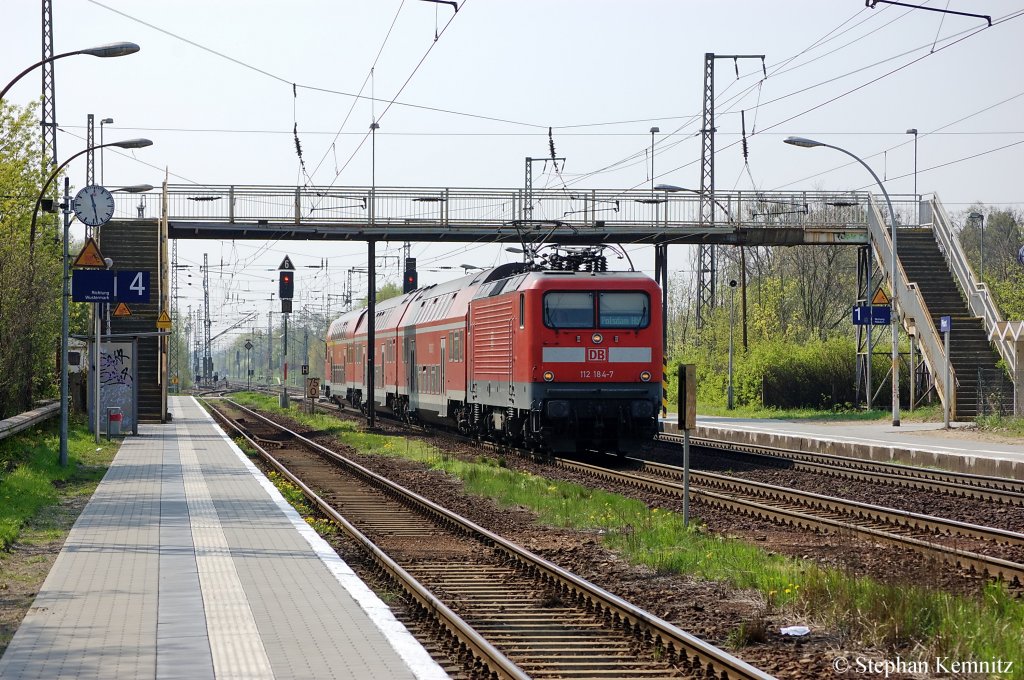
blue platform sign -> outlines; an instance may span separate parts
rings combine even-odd
[[[880,305],[858,305],[853,308],[852,320],[854,325],[889,325],[891,322],[891,307]]]
[[[150,271],[118,271],[116,274],[114,292],[115,297],[118,302],[135,303],[150,303]]]
[[[150,271],[118,271],[86,269],[75,269],[72,273],[72,300],[78,302],[112,303],[117,302],[148,303],[150,299]]]
[[[76,302],[114,302],[114,280],[113,273],[105,270],[75,269],[72,273],[72,300]]]
[[[952,326],[951,320],[951,316],[940,316],[940,332],[945,333],[951,332]]]
[[[874,325],[889,325],[891,322],[891,307],[887,306],[873,305],[871,307],[871,323]]]

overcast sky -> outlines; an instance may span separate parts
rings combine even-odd
[[[918,192],[936,192],[955,217],[974,201],[1019,208],[1024,201],[1020,180],[1024,146],[1024,78],[1019,61],[1024,28],[1024,2],[934,1],[926,6],[992,15],[992,28],[984,20],[886,5],[866,9],[862,0],[754,1],[460,0],[460,9],[418,0],[250,2],[176,0],[160,2],[53,0],[55,53],[123,40],[141,44],[141,52],[115,60],[78,56],[56,61],[58,156],[62,159],[84,148],[86,115],[113,119],[104,140],[150,137],[155,146],[132,153],[109,149],[104,156],[105,185],[161,184],[166,168],[172,184],[369,186],[372,150],[365,136],[374,117],[379,119],[375,156],[377,186],[520,188],[525,156],[546,157],[550,125],[557,154],[567,158],[561,177],[536,167],[533,185],[622,190],[650,184],[650,126],[656,126],[655,181],[698,188],[704,53],[766,55],[767,80],[759,60],[730,61],[716,62],[716,188],[751,190],[873,189],[869,175],[835,151],[784,146],[786,135],[804,135],[847,148],[870,163],[892,194],[913,193],[914,141],[907,128],[918,128]],[[347,267],[366,264],[362,245],[193,241],[179,243],[181,263],[194,265],[210,254],[213,306],[229,316],[250,309],[268,310],[276,267],[287,252],[299,269],[296,288],[309,297],[303,303],[319,308],[327,292],[340,293]],[[41,13],[39,0],[5,0],[0,36],[8,78],[41,58]],[[490,265],[518,257],[493,246],[413,244],[424,284],[452,278],[460,263]],[[40,70],[23,78],[7,96],[20,106],[40,97]],[[182,271],[183,307],[201,300],[200,274],[196,268]],[[690,247],[674,246],[669,256],[672,271],[693,269]],[[745,112],[750,159],[745,167],[740,149],[741,110]],[[637,268],[653,269],[649,247],[632,247]],[[72,183],[84,186],[84,163],[74,163]],[[307,174],[301,170],[293,133],[296,124]],[[304,270],[327,257],[330,270]],[[400,255],[400,243],[377,253]],[[390,262],[389,279],[400,281]]]

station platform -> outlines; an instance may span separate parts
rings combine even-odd
[[[203,409],[191,397],[171,397],[172,424],[140,425],[139,436],[126,438],[105,477],[71,531],[42,588],[0,662],[0,677],[6,680],[72,678],[264,678],[268,679],[383,678],[435,679],[448,677],[392,613],[290,506]]]
[[[997,476],[1024,480],[1024,442],[1003,441],[990,438],[974,429],[967,423],[954,423],[949,431],[940,423],[903,422],[896,428],[888,421],[816,421],[737,418],[698,415],[696,429],[691,431],[691,436],[757,446],[767,446],[798,451],[830,454],[883,462],[896,462],[912,466],[933,467],[971,474]],[[665,433],[678,434],[677,414],[671,413],[661,419],[660,428]]]

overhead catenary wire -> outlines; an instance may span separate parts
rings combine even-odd
[[[295,84],[297,88],[329,94],[365,100],[369,97],[345,91],[299,83],[293,83],[293,81],[275,74],[163,28],[105,4],[97,0],[87,0],[88,2],[175,39],[186,43],[196,48],[287,85]],[[544,129],[546,125],[491,116],[399,101],[391,101],[394,105],[427,111],[529,127]]]

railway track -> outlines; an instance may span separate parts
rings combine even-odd
[[[773,463],[784,462],[794,469],[811,471],[839,478],[877,482],[905,488],[925,489],[963,498],[976,498],[1015,505],[1024,506],[1024,481],[1005,478],[953,472],[866,460],[829,454],[760,447],[723,440],[691,437],[691,446],[711,448],[745,457],[768,459]],[[657,438],[663,442],[682,443],[683,436],[662,433]]]
[[[383,573],[416,604],[419,628],[446,637],[445,648],[457,650],[462,664],[472,675],[508,678],[674,678],[684,677],[765,678],[769,676],[715,647],[412,492],[242,406],[223,400],[236,415],[226,414],[212,400],[207,403],[225,426],[244,437],[270,465],[301,489],[319,509],[365,549]],[[316,477],[318,493],[301,480]]]
[[[781,524],[814,531],[858,534],[866,539],[908,548],[955,565],[964,570],[998,579],[1013,589],[1024,587],[1024,564],[1017,560],[1024,546],[1024,534],[832,497],[711,473],[691,471],[691,494],[713,506]],[[952,493],[958,496],[1017,502],[1014,480],[977,476],[966,486],[950,480],[954,473],[784,450],[784,455],[793,456],[796,464],[818,472],[862,479],[887,479],[903,486]],[[601,467],[566,459],[555,459],[556,465],[617,483],[681,497],[684,491],[681,484],[682,468],[633,459],[632,463],[641,466],[640,470],[630,472]],[[836,459],[840,467],[834,468],[813,458]],[[1011,559],[985,552],[1007,552]],[[335,409],[320,405],[326,411],[337,413]]]
[[[713,506],[786,525],[817,531],[857,533],[871,540],[907,547],[957,565],[961,568],[1002,580],[1011,587],[1020,588],[1024,583],[1024,564],[1014,561],[963,549],[958,546],[931,540],[937,535],[996,546],[1024,546],[1024,534],[985,527],[850,501],[710,473],[690,472],[691,495]],[[555,465],[628,486],[680,497],[684,494],[683,484],[675,480],[682,477],[683,469],[672,466],[633,461],[642,466],[640,470],[628,471],[612,469],[566,459],[556,459]]]

